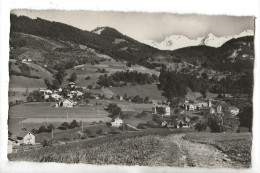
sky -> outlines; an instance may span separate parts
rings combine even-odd
[[[211,33],[218,37],[223,36],[235,35],[247,30],[254,30],[254,18],[251,16],[231,16],[215,15],[215,16],[191,14],[156,13],[119,12],[97,11],[81,11],[49,10],[12,10],[11,13],[27,16],[34,19],[38,17],[44,19],[64,23],[85,30],[90,31],[98,27],[108,26],[116,29],[120,32],[133,38],[140,41],[145,40],[151,40],[159,42],[164,40],[167,37],[171,35],[183,35],[189,38],[194,39]]]

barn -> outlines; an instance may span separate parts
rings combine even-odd
[[[18,140],[22,141],[21,142],[21,144],[30,144],[34,145],[35,143],[35,135],[31,132],[21,131],[23,132],[21,132],[17,135],[16,135]]]

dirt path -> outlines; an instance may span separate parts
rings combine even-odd
[[[199,143],[191,142],[182,138],[186,135],[184,134],[173,134],[175,135],[170,135],[166,137],[155,137],[161,141],[162,145],[156,154],[150,159],[149,164],[155,166],[164,166],[185,167],[189,167],[212,168],[242,168],[244,166],[232,161],[227,155],[213,146]]]
[[[177,145],[181,153],[180,162],[182,163],[183,167],[193,167],[214,168],[239,168],[240,166],[236,163],[235,163],[225,154],[216,148],[210,145],[192,142],[183,139],[183,136],[185,136],[185,134],[178,134],[176,135],[172,135],[167,137],[168,139]]]

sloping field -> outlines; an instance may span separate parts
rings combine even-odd
[[[79,107],[67,108],[63,108],[59,107],[59,109],[51,106],[55,103],[50,103],[46,102],[38,103],[34,102],[36,103],[29,103],[18,105],[11,107],[10,112],[10,117],[12,118],[16,117],[31,118],[47,118],[45,117],[54,118],[66,118],[68,113],[69,118],[102,118],[107,116],[108,115],[106,111],[101,107],[99,107],[95,105],[91,106]]]
[[[9,77],[11,78],[10,79],[9,88],[45,88],[46,86],[43,78],[39,79],[29,78],[21,76],[17,76],[13,75]]]
[[[165,97],[162,96],[160,91],[158,89],[155,83],[150,85],[139,85],[133,86],[117,87],[109,88],[111,91],[118,95],[122,95],[123,96],[126,92],[127,96],[134,96],[138,95],[143,98],[145,98],[147,96],[152,100],[165,100]]]

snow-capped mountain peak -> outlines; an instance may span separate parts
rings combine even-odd
[[[90,32],[100,35],[101,33],[105,28],[106,27],[99,27],[95,29]]]
[[[204,45],[212,47],[219,47],[223,45],[224,43],[233,38],[237,38],[247,36],[253,36],[254,34],[255,33],[251,30],[246,30],[237,35],[229,36],[218,37],[211,33],[210,33],[205,36],[196,38],[197,39],[190,39],[182,35],[173,35],[166,37],[164,41],[160,42],[156,42],[151,40],[144,41],[142,42],[153,47],[157,48],[161,50],[173,50],[185,47],[193,46]]]

